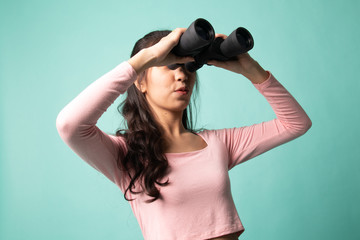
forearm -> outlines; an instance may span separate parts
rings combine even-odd
[[[271,106],[275,113],[278,118],[274,122],[279,121],[291,135],[299,136],[303,134],[311,127],[312,123],[309,117],[299,103],[281,83],[269,72],[269,76],[267,80],[261,84],[253,84],[258,90],[266,99]],[[281,130],[281,127],[277,126],[277,131]],[[262,130],[264,130],[266,126],[263,126]]]
[[[57,119],[57,125],[62,133],[69,135],[76,134],[82,131],[87,131],[89,127],[93,127],[101,116],[108,108],[121,94],[125,93],[129,86],[133,84],[137,76],[130,64],[126,62],[123,62],[93,82],[88,86],[70,102],[59,112]]]

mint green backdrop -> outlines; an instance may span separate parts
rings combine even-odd
[[[303,136],[239,165],[229,172],[234,200],[245,229],[240,239],[277,239],[359,239],[360,198],[359,115],[359,27],[359,1],[318,1],[314,0],[298,1],[262,1],[258,0],[246,1],[107,1],[69,0],[59,1],[39,0],[19,1],[1,0],[0,7],[1,148],[0,155],[1,159],[0,240],[12,240],[143,239],[141,231],[128,203],[117,186],[84,162],[60,139],[55,126],[56,118],[61,109],[91,83],[121,62],[128,59],[133,43],[147,32],[157,29],[186,27],[199,16],[207,19],[219,33],[228,34],[238,26],[246,27],[254,37],[255,45],[250,53],[266,70],[270,70],[299,102],[313,121],[312,128]],[[215,129],[248,125],[270,120],[276,117],[267,101],[244,76],[213,67],[204,67],[199,72],[201,86],[197,126]],[[123,98],[119,97],[99,120],[98,126],[105,131],[113,133],[122,119],[115,108]]]

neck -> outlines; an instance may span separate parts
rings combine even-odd
[[[164,132],[165,138],[170,139],[176,138],[181,136],[181,134],[188,132],[185,128],[182,122],[183,111],[175,112],[163,110],[156,110],[158,111],[153,111],[156,119],[161,126]]]

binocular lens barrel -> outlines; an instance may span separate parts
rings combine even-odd
[[[210,44],[213,40],[215,36],[215,32],[213,28],[209,22],[205,19],[199,18],[191,24],[187,30],[183,34],[180,38],[178,45],[174,47],[172,51],[179,56],[193,56],[199,53],[202,49]]]
[[[211,25],[206,21],[198,21],[195,25],[195,30],[198,35],[202,38],[207,41],[213,39],[214,37],[214,31]]]
[[[244,28],[240,27],[239,27],[230,34],[224,41],[220,46],[220,49],[224,56],[229,57],[229,58],[246,52],[253,48],[254,42],[252,36],[249,31]]]
[[[244,28],[241,27],[236,30],[236,36],[239,42],[240,42],[240,39],[244,40],[244,45],[246,49],[252,49],[253,45],[254,45],[254,41],[252,36],[248,30]]]
[[[248,30],[242,27],[240,27],[235,30],[225,39],[218,37],[215,40],[215,32],[211,24],[206,20],[202,18],[199,18],[195,20],[181,36],[177,45],[172,49],[172,53],[178,56],[190,56],[194,57],[195,61],[186,63],[185,67],[188,71],[193,72],[202,67],[207,61],[212,60],[226,61],[240,54],[248,52],[254,45],[254,41],[252,36]],[[176,69],[177,64],[167,66],[171,69]]]

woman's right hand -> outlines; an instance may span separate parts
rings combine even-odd
[[[192,61],[194,61],[193,57],[181,57],[174,55],[176,54],[171,53],[171,51],[178,43],[182,34],[186,31],[186,28],[176,28],[170,33],[166,36],[162,38],[159,42],[152,46],[147,49],[149,50],[154,57],[153,67],[154,66],[164,66],[176,63],[184,63]]]
[[[186,28],[176,28],[170,33],[166,36],[162,38],[159,42],[154,45],[147,48],[143,49],[127,61],[133,66],[133,67],[138,74],[139,74],[146,69],[150,67],[159,66],[165,66],[177,63],[184,63],[194,61],[194,57],[180,57],[170,52],[178,43],[181,36],[186,30]]]

